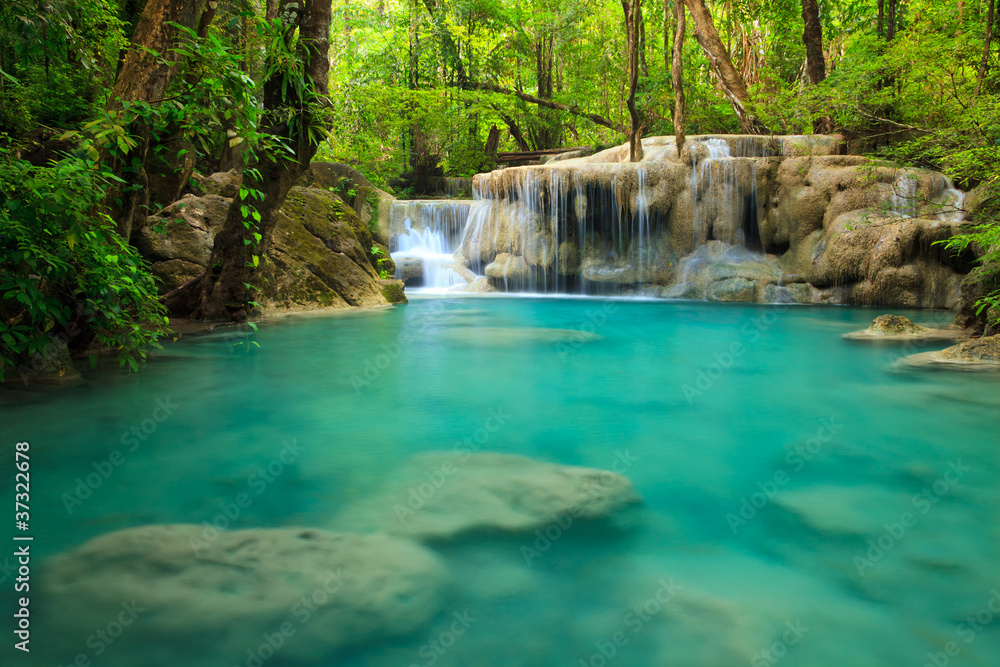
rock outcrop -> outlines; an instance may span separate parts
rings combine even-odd
[[[449,454],[439,453],[420,456],[408,464],[391,485],[373,497],[336,518],[333,525],[359,531],[375,531],[422,540],[441,541],[477,533],[530,533],[557,520],[573,522],[616,519],[626,510],[641,501],[628,477],[606,470],[552,464],[518,456],[495,453],[463,451]]]
[[[962,342],[940,351],[916,354],[906,357],[901,361],[904,365],[916,367],[930,367],[960,370],[971,370],[1000,371],[1000,335],[992,335]]]
[[[259,300],[266,309],[296,309],[383,305],[407,302],[401,286],[393,282],[380,284],[381,275],[391,275],[395,268],[386,246],[374,237],[369,227],[332,187],[326,187],[333,165],[314,165],[316,172],[325,176],[313,178],[314,187],[293,187],[281,209],[265,264],[263,288]],[[151,263],[151,270],[161,281],[161,293],[165,293],[200,275],[208,268],[216,233],[223,227],[233,197],[237,195],[242,178],[235,171],[196,177],[194,188],[199,194],[190,194],[150,216],[133,233],[131,241]],[[373,209],[367,212],[372,221],[377,216]]]
[[[204,665],[243,664],[271,634],[283,633],[282,660],[316,664],[327,661],[346,647],[413,632],[442,610],[451,577],[435,555],[415,542],[381,535],[362,536],[299,528],[216,531],[193,525],[152,525],[106,534],[47,562],[38,596],[44,596],[50,649],[65,648],[70,662],[94,631],[96,623],[124,617],[130,627],[115,640],[116,662],[144,667],[190,664],[193,652]]]

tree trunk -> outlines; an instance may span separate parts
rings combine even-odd
[[[696,38],[708,57],[718,77],[723,91],[737,115],[742,130],[748,134],[768,134],[769,130],[752,113],[748,108],[750,96],[743,78],[733,65],[729,54],[721,40],[712,20],[711,15],[703,0],[684,0],[694,23]]]
[[[553,91],[553,65],[554,39],[551,34],[538,39],[535,44],[536,66],[536,82],[539,99],[551,99]],[[529,130],[533,136],[535,149],[539,150],[555,147],[558,142],[558,121],[551,112],[541,111],[536,124]]]
[[[806,51],[806,62],[809,79],[812,84],[818,84],[824,80],[826,76],[822,31],[817,0],[802,0],[802,14],[804,22],[803,40]]]
[[[642,10],[641,0],[637,0],[639,5],[638,12],[638,16],[640,29],[639,46],[639,59],[641,67],[641,72],[644,77],[649,77],[646,54],[647,41],[646,40],[646,24]]]
[[[148,0],[136,26],[128,51],[110,95],[106,109],[111,112],[123,110],[123,102],[159,103],[178,68],[178,63],[170,61],[170,52],[177,44],[179,31],[174,23],[193,30],[198,27],[207,0]],[[127,241],[131,233],[134,218],[145,214],[142,208],[146,194],[143,184],[147,181],[144,170],[151,137],[151,128],[146,122],[124,119],[129,127],[130,134],[137,138],[137,145],[124,155],[114,148],[109,152],[108,162],[114,174],[123,179],[124,183],[117,183],[109,191],[105,201],[105,206],[123,238]],[[130,167],[138,159],[138,170]]]
[[[877,33],[879,38],[883,38],[885,33],[884,30],[884,0],[878,0],[877,6],[878,8],[878,24]]]
[[[810,83],[816,85],[822,82],[826,76],[822,31],[817,0],[802,0],[802,13],[804,24],[803,40],[806,50],[806,68]],[[833,122],[829,116],[813,119],[813,130],[817,135],[833,131]]]
[[[568,105],[550,100],[542,99],[532,95],[507,89],[490,83],[479,83],[473,87],[515,97],[536,105],[569,113],[586,118],[597,124],[622,133],[627,133],[626,127],[601,116],[585,112],[575,105]]]
[[[641,0],[621,0],[625,16],[628,72],[628,96],[626,101],[631,121],[631,125],[629,133],[629,154],[631,162],[638,162],[642,160],[643,154],[641,139],[642,133],[641,120],[635,106],[635,95],[639,73],[640,15]]]
[[[321,141],[320,122],[311,109],[328,103],[329,35],[331,16],[331,0],[284,0],[278,12],[286,31],[286,40],[289,44],[297,27],[299,35],[297,48],[303,64],[301,91],[306,91],[306,96],[296,92],[296,86],[283,86],[284,73],[278,72],[264,84],[265,132],[293,149],[294,159],[264,151],[245,173],[241,194],[234,198],[223,227],[216,236],[208,270],[200,283],[200,302],[193,316],[197,319],[245,321],[250,315],[253,296],[247,286],[258,282],[258,268],[252,259],[265,257],[277,222],[277,213],[291,187],[307,168]],[[244,206],[256,211],[260,217],[255,226],[243,213]],[[263,199],[254,199],[252,191],[263,193]]]
[[[888,7],[887,24],[886,39],[891,42],[895,38],[896,22],[896,0],[888,0]]]
[[[681,0],[675,0],[675,32],[672,63],[672,79],[675,99],[673,119],[675,132],[675,142],[679,157],[685,142],[684,124],[685,120],[685,98],[683,86],[683,71],[682,67],[683,47],[685,32],[685,3]]]
[[[988,69],[988,63],[990,52],[995,13],[995,0],[989,0],[986,21],[986,28],[984,40],[983,54],[978,72],[974,94],[978,96],[981,90],[983,81]]]

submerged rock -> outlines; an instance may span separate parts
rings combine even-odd
[[[417,457],[406,465],[393,484],[372,498],[338,516],[334,525],[350,526],[352,530],[377,531],[424,540],[447,540],[471,533],[529,533],[559,520],[562,527],[567,522],[613,519],[625,510],[642,502],[630,480],[622,475],[607,470],[554,464],[508,454],[457,452],[429,454]]]
[[[246,662],[248,651],[267,643],[264,635],[279,633],[286,639],[280,649],[283,660],[320,661],[349,646],[408,633],[427,623],[442,608],[450,576],[435,554],[408,540],[378,535],[363,536],[297,528],[211,532],[196,525],[152,525],[106,534],[49,561],[41,582],[47,605],[47,621],[53,625],[52,641],[62,641],[69,651],[77,652],[97,625],[122,616],[124,603],[130,626],[114,643],[116,661],[136,666],[191,664],[192,646],[204,665],[228,665]]]
[[[471,326],[458,329],[449,329],[442,332],[442,336],[452,341],[473,345],[508,346],[518,346],[528,343],[580,343],[602,339],[603,337],[596,333],[573,329],[524,327],[483,327]]]

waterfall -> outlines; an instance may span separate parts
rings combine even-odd
[[[419,275],[421,287],[439,290],[465,284],[466,280],[457,272],[453,256],[460,243],[472,203],[468,201],[429,200],[425,201],[397,201],[392,206],[390,220],[390,242],[391,256],[396,264],[396,278],[405,279],[411,286]]]

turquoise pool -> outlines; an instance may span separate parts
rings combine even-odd
[[[534,666],[709,667],[780,664],[787,667],[1000,665],[1000,377],[984,374],[897,370],[892,363],[903,354],[929,349],[843,341],[841,334],[866,327],[880,310],[626,300],[494,297],[414,297],[409,305],[383,310],[291,318],[262,326],[253,346],[234,332],[182,336],[135,376],[107,367],[84,373],[84,383],[63,389],[15,388],[0,392],[4,476],[13,476],[13,442],[31,442],[32,583],[44,581],[46,560],[104,533],[147,524],[224,524],[231,529],[295,526],[344,530],[352,508],[404,473],[414,456],[462,446],[570,465],[622,469],[644,501],[622,523],[572,526],[547,543],[534,533],[478,534],[430,545],[452,577],[444,604],[428,623],[307,662],[280,648],[257,659],[266,666]],[[18,665],[69,664],[81,654],[96,665],[140,667],[125,641],[89,643],[47,633],[48,610],[36,602],[30,659],[5,646]],[[188,665],[253,666],[253,648],[225,659],[194,641]],[[917,322],[945,327],[952,318],[946,313],[903,312]],[[14,609],[13,576],[1,569],[3,609]],[[241,491],[253,500],[235,516],[219,519]],[[161,665],[154,641],[145,664]],[[182,631],[161,641],[185,644]],[[93,618],[95,629],[114,619]]]

